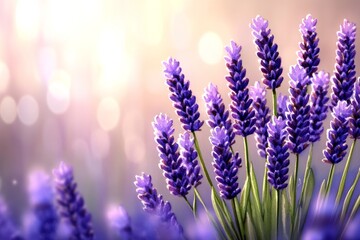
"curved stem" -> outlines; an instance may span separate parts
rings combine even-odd
[[[183,196],[183,197],[190,208],[193,213],[193,208],[191,204],[188,200],[186,196]]]
[[[194,133],[196,132],[192,132],[194,139],[195,148],[198,154],[201,166],[205,175],[210,186],[211,187],[213,187],[213,183],[212,182],[209,174],[206,167],[201,151],[196,134]]]
[[[342,176],[338,190],[338,192],[336,198],[336,204],[339,204],[342,197],[343,192],[347,177],[348,172],[350,165],[350,164],[354,150],[356,142],[356,139],[354,139],[351,146],[350,150]]]
[[[277,117],[277,98],[276,89],[273,89],[272,92],[273,108],[273,115]]]

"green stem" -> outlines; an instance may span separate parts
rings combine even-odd
[[[213,187],[213,183],[212,182],[209,174],[206,167],[201,151],[197,137],[195,133],[196,132],[192,132],[194,138],[195,148],[198,154],[200,161],[201,166],[204,173],[211,188]]]
[[[193,213],[193,208],[191,204],[188,200],[186,196],[183,196],[183,197],[190,208]]]
[[[293,198],[292,201],[293,206],[291,219],[292,227],[292,236],[294,236],[295,226],[296,211],[297,207],[296,205],[297,193],[297,183],[298,177],[299,159],[299,154],[297,153],[295,154],[296,158],[294,170],[294,187],[292,195],[293,195],[292,198]]]
[[[235,198],[231,199],[232,209],[233,207],[233,213],[235,221],[236,227],[236,232],[240,239],[242,239],[241,230],[240,224],[239,220],[237,216],[238,216],[236,208],[236,204],[235,200],[236,196]]]
[[[246,178],[249,182],[249,185],[250,191],[247,191],[247,194],[246,199],[249,199],[251,188],[250,168],[249,158],[247,137],[244,137],[244,147],[245,155],[246,173]],[[247,212],[248,202],[247,200],[245,203],[244,209],[245,213]],[[245,217],[244,221],[246,222],[246,217]],[[244,215],[246,216],[246,214]]]
[[[277,98],[276,89],[273,89],[272,92],[273,108],[273,115],[277,117]]]
[[[304,176],[304,181],[306,180],[309,174],[311,167],[312,161],[312,157],[313,153],[314,143],[311,143],[310,148],[306,165]],[[301,206],[303,203],[301,202],[304,197],[306,184],[305,181],[302,186],[301,196],[299,200],[300,201],[299,205]]]
[[[280,204],[280,200],[281,200],[280,196],[281,190],[276,190],[276,194],[277,200],[276,198],[277,204],[276,208],[277,206],[276,212],[277,216],[276,233],[277,238],[275,239],[281,239],[280,232]]]
[[[348,157],[346,163],[342,176],[338,190],[338,192],[336,198],[336,204],[339,204],[342,197],[343,192],[347,177],[347,176],[351,161],[355,146],[356,142],[356,139],[354,139],[352,143]]]
[[[326,185],[325,192],[325,196],[328,196],[329,191],[331,188],[332,183],[335,170],[335,164],[332,164],[331,169],[330,169]]]

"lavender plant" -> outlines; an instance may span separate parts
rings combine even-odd
[[[63,162],[61,162],[58,168],[54,169],[53,172],[57,196],[57,201],[59,208],[60,217],[65,221],[70,229],[71,233],[69,237],[71,239],[93,239],[94,236],[90,213],[89,213],[85,207],[85,203],[83,197],[78,193],[77,189],[77,185],[74,179],[73,172],[72,168],[67,165]]]
[[[213,186],[203,155],[195,132],[201,129],[202,123],[196,101],[183,74],[178,61],[171,59],[165,63],[165,75],[170,91],[170,96],[185,132],[180,138],[179,142],[182,148],[179,158],[178,147],[171,136],[174,131],[173,122],[164,115],[158,115],[154,121],[155,134],[164,173],[171,193],[176,189],[183,189],[183,196],[192,191],[187,185],[195,185],[193,171],[185,168],[198,157],[210,187],[211,207],[203,200],[203,196],[195,186],[192,207],[188,198],[184,198],[196,218],[198,209],[195,203],[199,200],[220,239],[297,239],[302,236],[308,240],[315,235],[326,236],[326,228],[320,224],[313,230],[304,227],[307,219],[322,219],[324,212],[310,207],[315,187],[315,175],[312,167],[313,149],[324,131],[323,122],[327,116],[329,98],[328,93],[330,78],[324,71],[318,71],[320,60],[319,39],[316,30],[317,19],[308,14],[299,26],[302,37],[298,54],[298,64],[292,67],[289,73],[290,81],[289,96],[276,93],[284,79],[282,75],[283,71],[277,45],[265,19],[259,16],[252,20],[251,26],[263,75],[263,86],[257,81],[253,87],[248,88],[249,81],[241,57],[241,46],[232,41],[226,49],[226,66],[229,73],[226,77],[230,91],[230,109],[232,121],[217,87],[211,83],[205,90],[204,98],[210,131],[210,142],[212,146],[212,152],[207,154],[212,156],[217,188]],[[344,201],[340,201],[348,178],[347,174],[356,140],[360,137],[359,123],[360,79],[354,86],[355,68],[354,60],[355,52],[355,25],[345,20],[339,33],[335,75],[332,79],[332,104],[337,103],[330,109],[333,119],[327,132],[327,141],[324,153],[324,161],[332,164],[328,178],[323,180],[318,197],[342,211],[339,215],[343,224],[331,230],[336,232],[336,236],[345,236],[345,229],[356,215],[360,206],[359,196],[354,204],[354,192],[360,177],[360,170],[347,191]],[[266,159],[261,196],[248,149],[247,137],[254,133],[259,156]],[[346,140],[349,134],[353,142],[339,187],[336,200],[329,197],[335,195],[331,189],[335,164],[339,163],[345,156],[347,152]],[[243,137],[246,178],[242,188],[238,176],[241,172],[241,153],[235,150],[235,134]],[[310,149],[303,177],[298,171],[301,165],[300,156],[310,144]],[[156,190],[148,190],[153,197],[141,198],[145,206],[152,199],[157,199]],[[266,88],[272,92],[273,108],[267,107]],[[297,196],[297,187],[302,177],[301,195]],[[295,154],[295,162],[291,163],[290,152]],[[290,163],[294,165],[294,172],[289,174]],[[149,182],[144,175],[138,182]],[[311,83],[311,94],[306,90]],[[189,141],[191,132],[194,141]],[[196,175],[201,174],[197,167]],[[174,182],[178,183],[177,187],[173,187]],[[148,189],[153,189],[152,183]],[[184,170],[179,171],[182,166]]]

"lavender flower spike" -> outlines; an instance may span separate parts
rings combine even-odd
[[[267,147],[268,161],[267,165],[268,171],[268,181],[275,189],[279,190],[283,189],[287,187],[287,182],[290,162],[288,158],[289,156],[288,148],[286,142],[287,133],[285,127],[286,123],[281,117],[277,117],[273,116],[272,121],[267,124],[268,128],[269,135],[268,140],[268,149]]]
[[[206,89],[205,90],[204,98],[206,105],[207,113],[209,117],[207,121],[207,123],[211,128],[215,128],[217,126],[221,127],[221,125],[225,127],[229,136],[229,140],[232,146],[235,142],[235,134],[233,131],[233,129],[231,121],[229,117],[229,111],[225,110],[225,106],[223,102],[223,100],[218,90],[217,86],[211,83],[210,83]]]
[[[0,239],[11,240],[21,240],[23,239],[13,224],[12,220],[10,218],[7,205],[4,199],[0,195]]]
[[[108,210],[107,215],[108,220],[111,226],[117,233],[121,238],[121,239],[128,240],[132,239],[132,233],[131,222],[130,217],[127,212],[122,206],[117,206],[119,207],[112,207]]]
[[[270,120],[269,109],[266,104],[266,92],[265,87],[261,87],[259,82],[257,81],[254,86],[250,88],[250,97],[254,100],[253,105],[255,110],[256,124],[255,123],[256,128],[255,133],[256,145],[258,149],[258,153],[261,157],[266,158],[266,149],[268,145],[267,140],[268,137],[267,124]]]
[[[260,59],[261,71],[264,77],[263,82],[268,88],[274,90],[280,86],[283,80],[282,74],[283,70],[281,66],[281,59],[278,52],[278,47],[276,43],[274,43],[274,37],[271,33],[271,31],[268,27],[268,21],[264,19],[260,16],[257,16],[252,22],[251,27],[253,31],[252,33],[255,38],[255,42],[258,50],[257,55]]]
[[[337,105],[333,109],[332,116],[334,117],[330,123],[330,128],[327,132],[327,137],[326,148],[323,152],[324,156],[323,162],[329,163],[336,164],[342,161],[346,154],[347,147],[346,139],[348,135],[349,129],[349,118],[351,114],[351,106],[347,105],[346,101],[339,101]]]
[[[195,131],[199,131],[204,122],[199,120],[200,115],[198,111],[198,105],[196,102],[196,98],[193,94],[192,96],[192,92],[189,88],[190,82],[186,80],[179,63],[177,60],[170,58],[167,62],[163,62],[165,68],[164,72],[167,79],[166,82],[169,87],[171,93],[170,98],[173,102],[173,106],[177,109],[176,112],[180,118],[181,123],[184,130]]]
[[[162,195],[157,195],[157,190],[153,187],[152,180],[151,176],[144,173],[140,176],[136,176],[136,180],[134,183],[137,188],[136,190],[138,197],[141,201],[143,205],[143,209],[151,214],[152,214],[160,219],[160,221],[166,224],[175,229],[178,235],[182,235],[183,231],[182,227],[178,222],[175,215],[171,210],[171,204],[163,199]]]
[[[350,99],[353,93],[354,84],[356,80],[355,61],[356,50],[355,49],[356,25],[352,23],[345,19],[340,27],[340,31],[337,32],[338,38],[336,56],[336,61],[334,75],[332,79],[333,85],[333,92],[331,101],[332,107],[335,107],[338,101],[345,100],[350,105]]]
[[[309,142],[315,142],[320,140],[320,136],[324,129],[323,125],[323,121],[326,117],[328,108],[327,103],[329,99],[327,96],[329,85],[329,81],[330,79],[329,74],[322,71],[313,75],[313,81],[310,106],[310,127],[309,132],[310,130]]]
[[[166,179],[168,189],[173,195],[177,196],[181,196],[185,197],[188,193],[191,187],[189,179],[187,175],[187,170],[185,166],[183,166],[181,157],[179,158],[178,148],[178,144],[174,141],[173,132],[174,134],[173,122],[166,114],[161,114],[156,116],[152,125],[154,130],[155,140],[158,145],[157,147],[160,159],[159,168],[163,170],[163,174]]]
[[[228,55],[225,59],[227,63],[226,64],[229,71],[229,76],[226,76],[226,80],[228,81],[228,86],[231,90],[230,97],[232,101],[230,107],[233,117],[235,121],[234,127],[238,135],[245,137],[254,133],[255,129],[255,112],[252,106],[252,100],[249,96],[249,92],[248,87],[249,80],[246,76],[246,70],[242,67],[241,53],[241,46],[238,46],[235,42],[231,41],[231,46],[227,46],[226,49]]]
[[[29,182],[28,189],[30,201],[31,209],[31,213],[28,214],[26,220],[26,237],[29,239],[49,239],[47,240],[55,239],[58,225],[58,217],[54,203],[54,194],[52,185],[50,181],[50,177],[46,173],[42,171],[35,171],[30,174],[29,178]]]
[[[192,186],[196,187],[201,184],[201,180],[203,177],[201,173],[200,172],[200,166],[197,160],[198,156],[197,152],[194,147],[194,139],[188,131],[187,131],[179,136],[179,144],[181,147],[180,153],[183,164],[186,166],[187,170],[187,175]]]
[[[57,201],[59,207],[59,211],[60,215],[68,224],[71,229],[71,239],[93,239],[94,236],[90,213],[86,210],[84,200],[82,196],[78,193],[77,189],[77,184],[75,183],[72,168],[67,165],[63,162],[61,162],[58,168],[54,169],[53,172],[56,190],[58,196]]]
[[[212,155],[214,160],[213,165],[215,169],[214,171],[216,175],[215,179],[217,180],[220,191],[220,197],[227,199],[232,199],[238,195],[241,190],[237,181],[238,179],[237,174],[238,170],[241,166],[241,159],[238,153],[233,155],[230,149],[230,144],[228,135],[224,127],[218,127],[211,129],[211,133],[210,142],[212,143],[213,147]]]
[[[316,71],[317,73],[318,66],[320,62],[319,54],[320,50],[318,46],[319,40],[316,30],[317,19],[314,19],[309,13],[302,21],[300,25],[300,31],[302,35],[303,40],[300,44],[300,51],[298,51],[298,64],[304,68],[308,77],[311,78]]]
[[[281,93],[279,93],[277,97],[277,116],[281,116],[283,118],[281,119],[286,119],[287,107],[288,102],[289,100],[288,96]]]
[[[289,149],[295,154],[299,154],[308,146],[309,134],[310,107],[308,104],[309,96],[306,89],[309,79],[306,74],[306,71],[298,65],[291,67],[289,75],[291,79],[290,82],[290,90],[289,88],[290,98],[288,104],[287,122],[288,142]]]
[[[354,94],[352,100],[352,114],[349,121],[350,127],[349,133],[351,138],[356,139],[360,139],[360,78],[356,81],[355,85],[355,89]]]

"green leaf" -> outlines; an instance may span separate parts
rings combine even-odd
[[[251,162],[250,167],[250,176],[252,192],[255,200],[256,208],[256,209],[260,214],[260,216],[262,212],[261,208],[261,204],[259,194],[258,184],[254,170],[253,164]]]
[[[277,228],[277,202],[276,191],[274,188],[271,193],[271,214],[270,218],[271,224],[271,237],[273,240],[276,236]]]
[[[248,197],[249,195],[250,188],[249,185],[250,183],[248,178],[246,178],[245,182],[241,196],[240,201],[240,208],[242,215],[242,222],[245,223],[246,215],[247,210],[246,207],[249,201]]]
[[[237,236],[236,235],[231,227],[229,222],[227,221],[226,221],[222,208],[222,203],[221,199],[219,202],[219,199],[214,188],[215,187],[212,187],[211,192],[211,199],[214,210],[218,220],[222,227],[228,239],[236,239]]]
[[[359,195],[355,203],[350,215],[349,220],[354,219],[352,218],[356,215],[358,210],[359,210],[360,204],[360,197]]]
[[[195,219],[197,215],[197,198],[195,194],[194,193],[192,208],[193,206],[193,212]]]
[[[289,199],[286,191],[284,189],[282,192],[282,202],[281,200],[282,206],[282,224],[284,230],[285,228],[284,234],[285,234],[284,238],[288,240],[290,236],[286,235],[287,234],[290,232],[291,225],[291,221],[289,213],[291,211]]]
[[[304,193],[301,199],[300,200],[300,204],[299,211],[297,219],[297,223],[296,225],[299,232],[303,227],[307,218],[308,210],[313,193],[315,184],[315,179],[313,171],[310,167],[308,173],[305,180],[304,181],[304,189],[303,187]],[[300,210],[301,212],[301,217],[300,214]]]
[[[325,178],[322,182],[319,193],[320,193],[321,196],[325,196],[326,184],[326,180]]]
[[[352,198],[354,191],[359,180],[360,174],[360,168],[359,170],[354,180],[354,181],[347,194],[344,201],[342,210],[341,215],[341,221],[343,221],[344,220],[349,207],[350,202]]]
[[[291,217],[292,218],[294,214],[293,211],[294,207],[293,209],[293,199],[294,195],[292,194],[295,188],[294,185],[295,184],[293,175],[290,176],[289,185],[289,201],[290,211],[291,209],[290,213]]]

